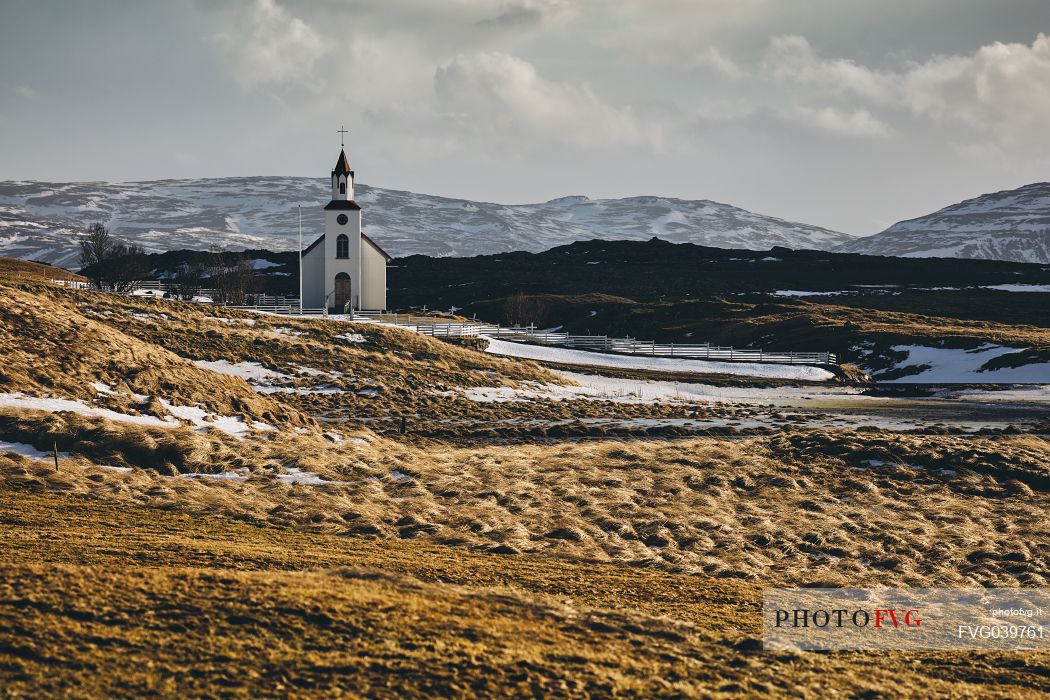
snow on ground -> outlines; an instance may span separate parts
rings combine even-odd
[[[294,467],[286,467],[286,473],[277,475],[278,480],[286,484],[320,485],[345,483],[327,480],[314,473]],[[251,475],[251,471],[247,468],[238,469],[217,473],[188,473],[178,474],[179,478],[205,479],[245,483]],[[272,470],[264,470],[268,473],[272,473]]]
[[[993,402],[997,401],[1004,402],[1030,402],[1045,403],[1050,402],[1050,384],[1015,386],[998,390],[976,389],[954,390],[947,390],[944,394],[944,398],[986,401]]]
[[[7,452],[12,452],[31,459],[44,460],[52,460],[54,456],[52,451],[39,451],[31,445],[23,443],[14,443],[0,440],[0,453]],[[61,452],[58,454],[59,458],[67,459],[72,457],[71,453]]]
[[[526,388],[498,387],[474,387],[457,389],[457,394],[477,403],[524,401],[538,399],[561,400],[596,400],[620,403],[679,402],[717,402],[788,405],[814,398],[831,398],[842,401],[858,400],[879,401],[862,395],[863,388],[832,385],[825,387],[782,387],[774,388],[717,386],[699,383],[628,379],[556,370],[555,374],[577,384],[577,386],[531,383]]]
[[[817,367],[801,365],[788,365],[749,363],[737,363],[657,357],[617,355],[598,353],[557,347],[526,345],[483,336],[488,342],[486,352],[506,356],[572,365],[675,372],[688,372],[702,374],[722,374],[795,380],[826,381],[835,377],[831,372]]]
[[[201,473],[183,473],[178,475],[178,478],[199,478],[221,480],[239,482],[246,482],[251,472],[246,468],[242,468],[236,470],[228,471],[215,474]]]
[[[135,424],[150,427],[160,427],[169,428],[178,426],[176,421],[165,420],[149,415],[129,415],[88,405],[78,400],[32,397],[26,396],[20,393],[0,393],[0,408],[4,407],[51,412],[67,411],[83,415],[104,418],[110,420]]]
[[[1022,284],[1003,284],[1001,285],[994,285],[984,286],[983,288],[987,289],[1012,292],[1050,292],[1050,285]]]
[[[354,343],[362,343],[367,342],[367,339],[362,335],[358,333],[349,333],[345,334],[334,335],[334,338],[348,341]]]
[[[334,484],[343,483],[324,479],[315,473],[293,467],[285,467],[287,473],[278,475],[278,479],[287,484],[296,484],[315,485]]]
[[[92,386],[98,393],[103,394],[114,394],[115,392],[112,386],[99,382],[90,382],[90,386]]]
[[[896,352],[907,352],[907,359],[898,363],[898,367],[925,365],[929,368],[920,373],[885,381],[894,383],[1050,383],[1050,363],[1030,364],[1018,367],[997,369],[990,371],[978,371],[984,364],[1000,356],[1020,352],[1019,348],[986,344],[974,349],[936,348],[912,345],[898,345],[891,348]]]
[[[276,380],[292,380],[291,376],[267,368],[256,362],[244,362],[232,363],[226,360],[212,361],[195,360],[194,363],[198,366],[224,375],[240,377],[250,382],[268,384]]]
[[[161,403],[167,411],[178,418],[188,421],[201,430],[213,427],[239,439],[243,439],[246,434],[253,430],[260,431],[275,431],[275,427],[262,422],[246,422],[239,417],[223,416],[211,413],[199,407],[185,406],[174,406],[165,400],[161,399]]]
[[[850,294],[850,291],[825,291],[821,292],[813,291],[785,290],[778,290],[771,293],[773,296],[784,297],[797,297],[820,296],[833,296],[846,294]]]
[[[226,375],[240,377],[248,381],[255,391],[262,394],[285,393],[310,394],[331,394],[348,393],[344,390],[334,387],[302,387],[274,385],[279,381],[295,381],[293,376],[269,369],[256,362],[244,362],[232,363],[226,360],[212,361],[195,360],[195,364],[205,369]],[[298,365],[292,365],[296,372],[310,376],[336,379],[344,376],[339,372],[331,372]]]
[[[289,327],[278,326],[271,329],[274,333],[281,335],[292,336],[303,336],[307,335],[305,332],[296,330]]]
[[[320,394],[339,394],[350,393],[346,390],[335,387],[305,387],[253,385],[253,389],[260,394],[291,393],[303,395]]]

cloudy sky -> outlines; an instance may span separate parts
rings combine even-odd
[[[648,194],[721,201],[765,213],[863,235],[976,194],[1050,179],[1050,35],[1050,3],[1045,0],[243,0],[91,0],[0,0],[0,179],[131,180],[239,175],[327,175],[338,153],[338,126],[346,124],[350,159],[365,184],[513,204],[578,194],[601,198]]]

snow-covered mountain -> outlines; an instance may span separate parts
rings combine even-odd
[[[926,216],[900,222],[880,233],[841,244],[835,251],[906,257],[947,257],[992,259],[1022,262],[1050,263],[1050,183],[1043,182],[981,196],[952,205]]]
[[[0,182],[0,255],[45,261],[64,266],[77,265],[77,237],[91,222],[102,221],[120,238],[140,244],[150,253],[185,248],[295,250],[298,236],[297,204],[303,206],[304,239],[309,243],[323,230],[322,206],[329,191],[328,179],[293,177],[248,177],[123,183],[80,183]],[[655,236],[674,242],[690,242],[719,247],[764,250],[774,246],[826,249],[853,239],[847,234],[757,214],[718,202],[654,197],[591,200],[585,197],[567,197],[536,204],[505,205],[431,196],[356,184],[354,194],[363,207],[364,230],[392,255],[468,256],[517,250],[536,252],[578,240],[595,238],[645,240]]]

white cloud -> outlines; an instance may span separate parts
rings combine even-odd
[[[1045,144],[1046,126],[1050,119],[1050,37],[1040,33],[1031,45],[995,43],[982,47],[970,56],[937,57],[912,68],[903,77],[903,88],[908,106],[915,113],[941,123],[961,123],[986,132],[1005,145],[1019,144],[1027,136],[1039,136]]]
[[[318,60],[327,53],[330,47],[330,42],[304,21],[292,15],[274,0],[256,0],[237,24],[243,25],[243,30],[215,37],[229,50],[236,76],[247,87],[296,84],[310,88],[317,88],[321,82],[314,71]]]
[[[712,46],[693,56],[693,62],[695,66],[711,70],[730,80],[739,80],[746,75],[745,71],[731,58]]]
[[[482,21],[486,25],[518,26],[525,25],[539,25],[565,22],[574,18],[579,15],[581,9],[578,0],[508,0],[501,3],[497,16]]]
[[[912,63],[897,71],[874,70],[847,59],[831,59],[820,57],[806,39],[798,36],[783,36],[773,39],[762,61],[763,72],[773,80],[811,86],[841,95],[859,98],[875,106],[904,109],[935,124],[962,127],[978,132],[981,139],[990,139],[1004,147],[1036,143],[1050,147],[1046,126],[1050,119],[1050,36],[1039,34],[1031,45],[994,42],[968,55],[935,56],[921,63]],[[822,110],[812,110],[818,119],[828,125],[847,123],[859,131],[878,130],[877,120],[864,110],[856,110],[847,122]]]
[[[549,142],[586,149],[604,149],[638,144],[659,146],[659,130],[645,127],[632,112],[606,103],[589,86],[549,81],[543,78],[530,63],[506,54],[492,52],[458,56],[437,69],[434,79],[434,87],[440,105],[472,132],[495,134],[503,139],[539,138]]]
[[[891,134],[891,128],[864,109],[848,111],[829,107],[817,108],[797,107],[782,113],[784,118],[811,128],[842,136],[870,138],[884,138]]]
[[[891,99],[895,92],[894,77],[865,67],[847,59],[829,59],[821,58],[806,39],[800,36],[790,35],[774,37],[762,60],[762,70],[775,79],[810,85],[840,93],[851,93],[876,102],[885,102]]]

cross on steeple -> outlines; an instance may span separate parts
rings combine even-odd
[[[345,147],[345,140],[344,135],[349,132],[341,125],[341,129],[336,132],[341,134],[341,147]]]

